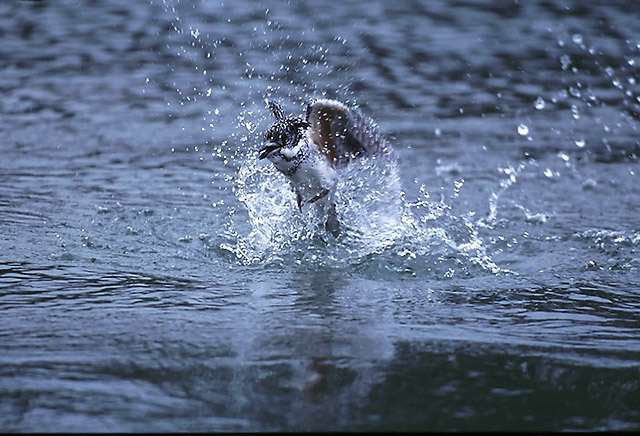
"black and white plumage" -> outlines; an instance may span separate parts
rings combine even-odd
[[[296,195],[298,207],[301,211],[305,205],[317,203],[327,216],[326,226],[335,236],[338,232],[338,224],[332,195],[336,185],[338,176],[337,169],[362,156],[382,156],[391,157],[391,151],[384,138],[378,131],[374,123],[355,109],[335,100],[321,99],[308,104],[305,119],[294,117],[287,117],[279,104],[271,100],[266,102],[275,121],[265,133],[263,146],[259,153],[259,159],[268,158],[280,172],[288,178]]]

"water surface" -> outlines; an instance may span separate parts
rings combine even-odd
[[[0,5],[0,369],[0,430],[10,431],[519,430],[640,430],[640,185],[638,178],[640,95],[640,12],[633,2],[444,2],[160,2],[5,2]],[[325,96],[354,104],[375,120],[396,151],[397,165],[366,161],[343,172],[337,211],[349,230],[336,239],[324,233],[312,213],[299,214],[287,182],[255,154],[270,120],[263,99],[277,98],[289,113],[301,114],[308,99]]]

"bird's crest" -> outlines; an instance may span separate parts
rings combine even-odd
[[[265,101],[270,112],[275,119],[277,124],[281,122],[284,122],[292,127],[296,129],[301,128],[306,128],[310,126],[308,122],[300,118],[296,117],[287,117],[281,105],[274,100],[268,99]]]
[[[280,104],[273,100],[268,99],[266,102],[268,108],[273,116],[276,120],[276,121],[280,121],[285,119],[285,113]]]

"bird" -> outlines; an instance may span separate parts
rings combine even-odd
[[[340,175],[339,171],[355,160],[368,156],[382,157],[393,159],[393,153],[384,136],[380,134],[375,123],[356,109],[336,100],[322,98],[307,103],[305,118],[286,115],[281,105],[275,100],[267,99],[266,104],[275,122],[265,131],[263,144],[259,151],[258,159],[267,159],[272,162],[276,169],[286,177],[295,193],[297,206],[300,212],[308,205],[317,204],[319,212],[325,215],[325,229],[336,237],[340,234],[340,225],[337,215],[334,194]]]

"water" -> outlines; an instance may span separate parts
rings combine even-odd
[[[3,2],[0,6],[0,309],[0,430],[10,431],[475,430],[640,430],[640,234],[639,217],[640,12],[634,2],[303,2],[153,2]],[[285,180],[266,163],[255,161],[261,133],[270,122],[263,99],[276,97],[290,113],[301,114],[307,98],[321,96],[349,102],[376,120],[397,154],[397,165],[369,160],[344,172],[338,193],[338,212],[347,229],[337,239],[324,233],[312,211],[299,214]]]

